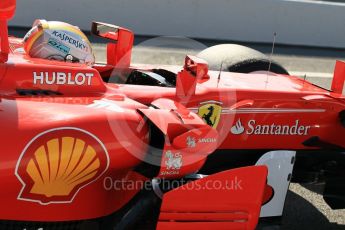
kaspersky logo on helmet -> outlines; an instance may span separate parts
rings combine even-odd
[[[309,126],[301,125],[299,120],[295,120],[293,124],[289,125],[278,125],[273,123],[269,124],[260,124],[255,120],[249,120],[245,126],[240,119],[239,119],[231,129],[230,132],[235,135],[239,135],[243,134],[250,135],[295,135],[304,136],[308,135],[311,128],[311,126]]]
[[[70,35],[62,31],[60,31],[54,30],[51,34],[56,38],[57,38],[62,41],[67,42],[72,45],[79,49],[87,51],[88,47],[81,39],[78,39],[74,38]]]
[[[16,175],[22,184],[22,188],[18,196],[19,200],[35,202],[45,205],[52,203],[71,203],[79,192],[97,181],[105,172],[109,165],[109,157],[106,148],[98,138],[92,134],[77,128],[60,128],[46,131],[33,138],[25,148],[18,161],[16,169]]]

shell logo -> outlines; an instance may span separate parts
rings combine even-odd
[[[109,157],[106,149],[103,143],[95,136],[87,131],[76,128],[60,128],[46,131],[38,135],[29,142],[22,153],[18,161],[16,169],[16,175],[23,186],[18,197],[19,200],[37,202],[42,204],[59,203],[71,203],[81,189],[94,182],[103,175],[108,168],[109,164]]]

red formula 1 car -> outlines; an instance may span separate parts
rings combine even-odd
[[[127,29],[103,23],[93,23],[92,34],[109,40],[106,64],[87,65],[32,58],[23,52],[23,39],[7,36],[7,20],[13,16],[15,8],[15,0],[3,0],[0,4],[1,61],[0,68],[1,167],[0,194],[0,229],[142,229],[146,228],[167,229],[255,229],[260,216],[264,220],[282,216],[285,199],[290,181],[305,182],[326,181],[324,199],[333,208],[345,208],[344,171],[345,98],[342,94],[345,78],[345,63],[337,62],[331,92],[298,78],[286,75],[286,71],[277,64],[271,63],[271,71],[263,73],[268,61],[256,54],[248,58],[229,61],[223,63],[224,68],[248,73],[240,73],[208,70],[208,64],[202,59],[187,55],[184,67],[134,66],[130,65],[133,33]],[[222,55],[217,46],[203,51],[199,56],[214,62]],[[232,46],[220,46],[223,52]]]

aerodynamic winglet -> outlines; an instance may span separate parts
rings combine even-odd
[[[331,88],[334,93],[343,94],[344,87],[345,81],[345,62],[337,60],[335,67],[334,73],[334,77],[332,82],[332,86]]]

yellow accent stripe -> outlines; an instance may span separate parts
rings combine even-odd
[[[44,146],[40,146],[35,153],[35,157],[42,177],[43,183],[48,183],[49,181],[50,174],[49,169],[49,165],[46,153]]]
[[[97,173],[98,171],[99,166],[100,168],[100,163],[99,159],[96,159],[91,165],[82,172],[75,176],[75,177],[68,180],[67,183],[72,184],[77,183],[75,184],[80,184],[86,181],[85,177],[86,178],[88,178],[88,174],[89,175],[92,173]]]
[[[77,166],[80,159],[82,155],[84,149],[85,143],[85,142],[79,139],[77,139],[75,144],[73,152],[68,167],[65,172],[63,178],[65,179],[71,176],[69,175],[74,171],[76,166]]]
[[[80,184],[93,178],[97,173],[97,171],[95,171],[90,174],[86,176],[80,180],[75,181],[70,184],[69,185],[74,188],[75,187]]]
[[[81,176],[85,175],[89,173],[87,169],[88,169],[87,167],[92,161],[96,156],[96,152],[95,151],[92,147],[88,146],[82,158],[75,169],[74,170],[69,176],[69,178],[74,178],[81,175]],[[92,171],[94,170],[93,168]]]
[[[37,39],[43,34],[43,30],[39,30],[33,34],[25,44],[26,44],[25,46],[25,50],[28,51],[29,51]]]
[[[60,157],[60,165],[59,172],[57,176],[57,179],[60,179],[63,175],[67,169],[67,167],[70,161],[74,144],[75,140],[74,138],[70,137],[63,137],[62,140],[61,153],[62,153]]]
[[[29,162],[26,170],[27,172],[30,176],[31,177],[35,184],[43,185],[44,183],[44,181],[43,181],[39,171],[33,159],[32,158]]]
[[[59,163],[59,142],[57,138],[55,139],[53,139],[47,142],[48,151],[50,171],[50,182],[55,181],[58,173]]]

